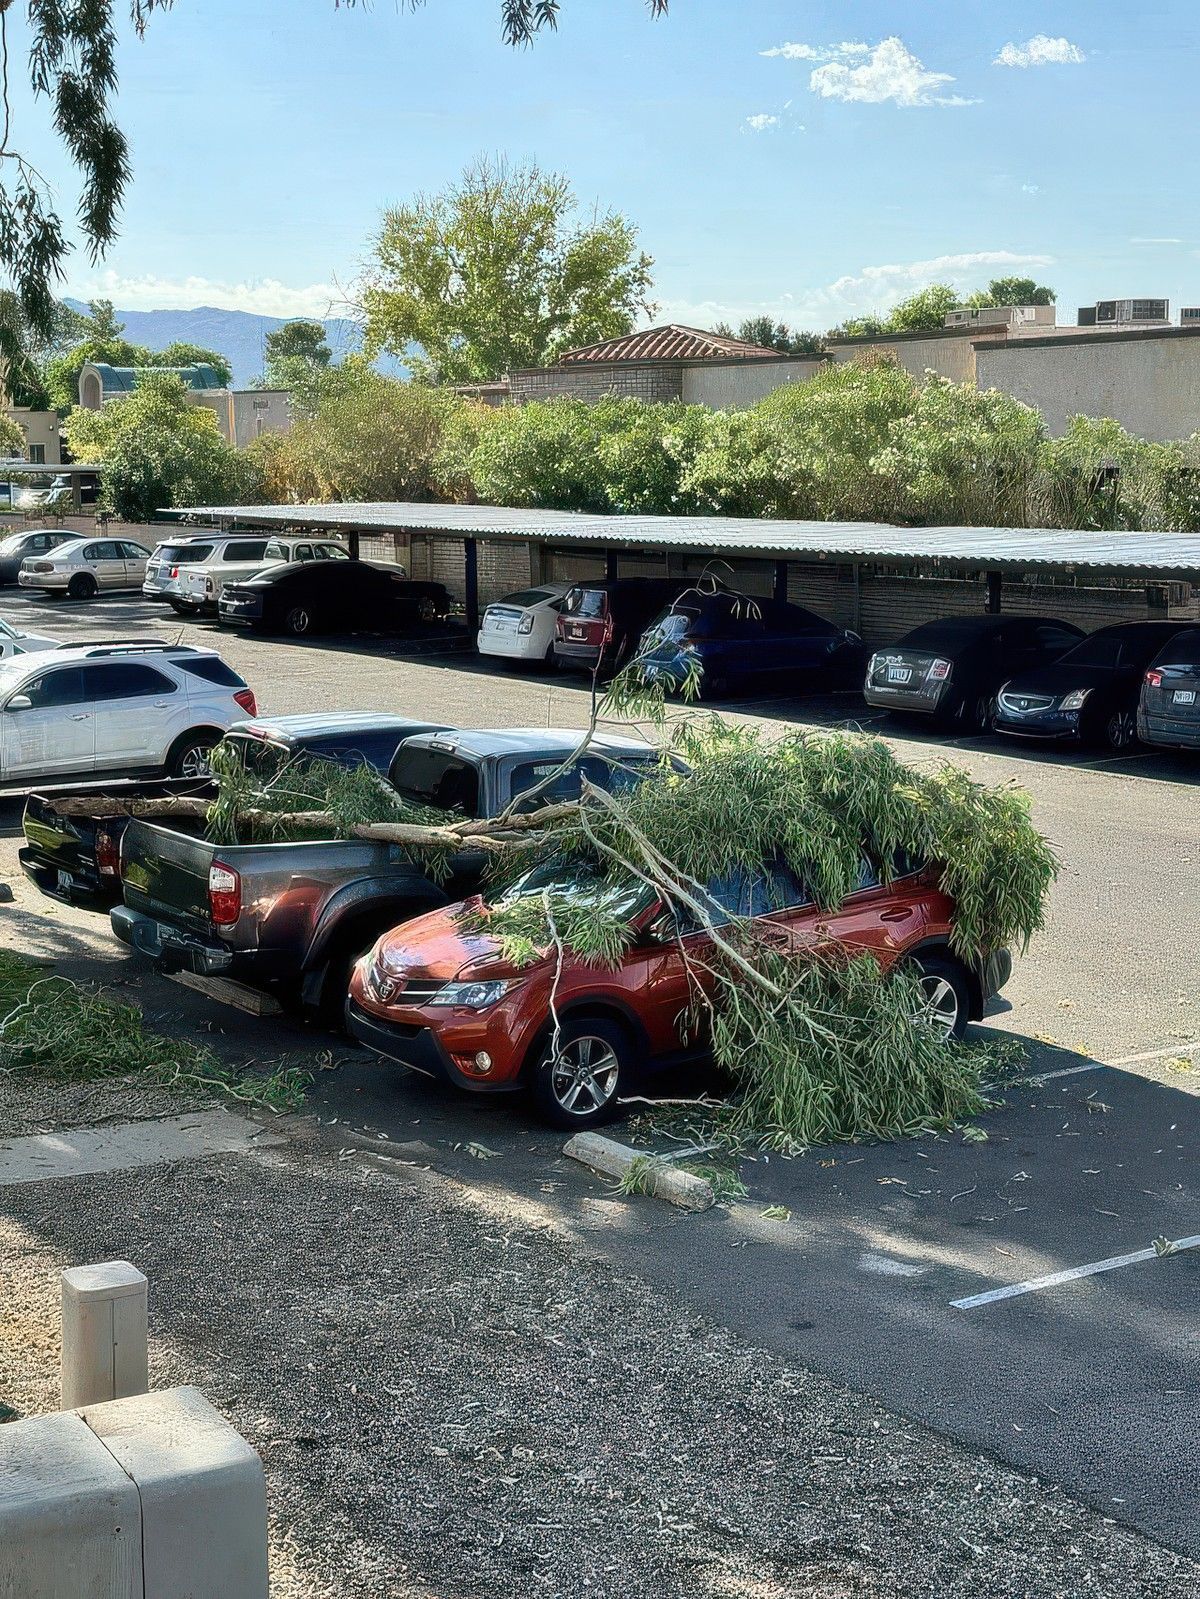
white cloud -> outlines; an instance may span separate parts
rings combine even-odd
[[[790,42],[759,52],[762,57],[823,62],[848,59],[869,55],[871,47],[864,42],[846,42],[825,46],[811,46],[806,44]]]
[[[1156,237],[1132,236],[1129,241],[1131,245],[1170,246],[1182,245],[1186,242],[1182,238],[1172,237]]]
[[[780,127],[781,120],[778,115],[767,113],[759,113],[746,117],[742,130],[757,133]]]
[[[1041,185],[1026,183],[1021,185],[1021,192],[1030,195],[1036,195],[1041,192]]]
[[[153,276],[128,277],[109,270],[84,279],[71,281],[64,292],[71,297],[86,300],[97,298],[111,299],[120,309],[137,310],[164,309],[190,309],[202,306],[243,311],[282,318],[305,316],[321,318],[339,314],[344,297],[334,284],[322,284],[294,287],[270,278],[231,283],[195,276],[175,280]]]
[[[810,90],[819,96],[842,101],[878,104],[891,102],[904,108],[935,105],[958,106],[973,103],[959,96],[946,96],[939,91],[955,81],[951,74],[929,71],[897,36],[885,39],[868,50],[866,57],[855,61],[841,54],[814,69],[810,77]],[[837,50],[844,53],[846,47],[840,45]]]
[[[933,281],[948,282],[965,293],[981,286],[987,277],[1052,266],[1053,256],[998,250],[984,250],[944,255],[914,262],[868,266],[826,285],[784,294],[770,301],[693,303],[665,298],[657,319],[704,327],[722,320],[733,325],[748,317],[766,314],[797,327],[821,331],[850,317],[888,308]]]
[[[1050,65],[1079,64],[1086,60],[1085,52],[1064,37],[1052,37],[1039,33],[1020,45],[1013,42],[1006,43],[993,61],[994,66],[1023,69]]]

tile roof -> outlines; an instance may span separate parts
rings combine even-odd
[[[739,339],[681,325],[672,324],[661,327],[646,329],[589,346],[566,351],[559,357],[558,365],[626,361],[720,359],[780,359],[779,352]]]

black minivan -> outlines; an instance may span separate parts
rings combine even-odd
[[[1179,632],[1157,655],[1145,673],[1141,688],[1137,719],[1138,737],[1147,745],[1200,751],[1200,629],[1199,625]]]

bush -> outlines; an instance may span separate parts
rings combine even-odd
[[[1151,528],[1192,532],[1200,527],[1200,491],[1190,464],[1196,457],[1197,438],[1184,444],[1151,442],[1134,438],[1116,421],[1075,416],[1063,436],[1050,442],[1046,454],[1046,465],[1030,517],[1041,525],[1086,529],[1130,531]],[[1115,480],[1107,474],[1111,466],[1120,469]]]

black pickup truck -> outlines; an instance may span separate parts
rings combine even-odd
[[[434,907],[462,898],[479,887],[486,859],[480,851],[463,851],[451,862],[449,879],[436,883],[402,846],[372,840],[338,839],[235,845],[209,843],[199,824],[133,820],[127,827],[120,852],[124,902],[110,912],[116,936],[162,968],[241,982],[330,1022],[339,1022],[352,965],[382,932]],[[658,765],[659,753],[641,742],[609,737],[596,738],[585,755],[561,771],[583,736],[579,733],[522,729],[424,733],[398,745],[387,778],[402,797],[467,818],[495,817],[523,794],[538,789],[531,806],[577,796],[582,776],[611,790],[638,780]]]
[[[54,809],[54,802],[68,798],[98,796],[124,800],[216,796],[213,780],[192,778],[149,781],[102,780],[44,790],[29,796],[22,819],[26,844],[18,851],[22,870],[43,893],[70,903],[106,909],[121,897],[120,846],[129,818],[118,814],[101,817],[63,816]],[[238,747],[248,768],[265,776],[297,757],[318,757],[349,765],[364,763],[385,775],[400,742],[413,734],[445,730],[445,725],[377,712],[337,712],[254,720],[234,725],[225,736]]]

